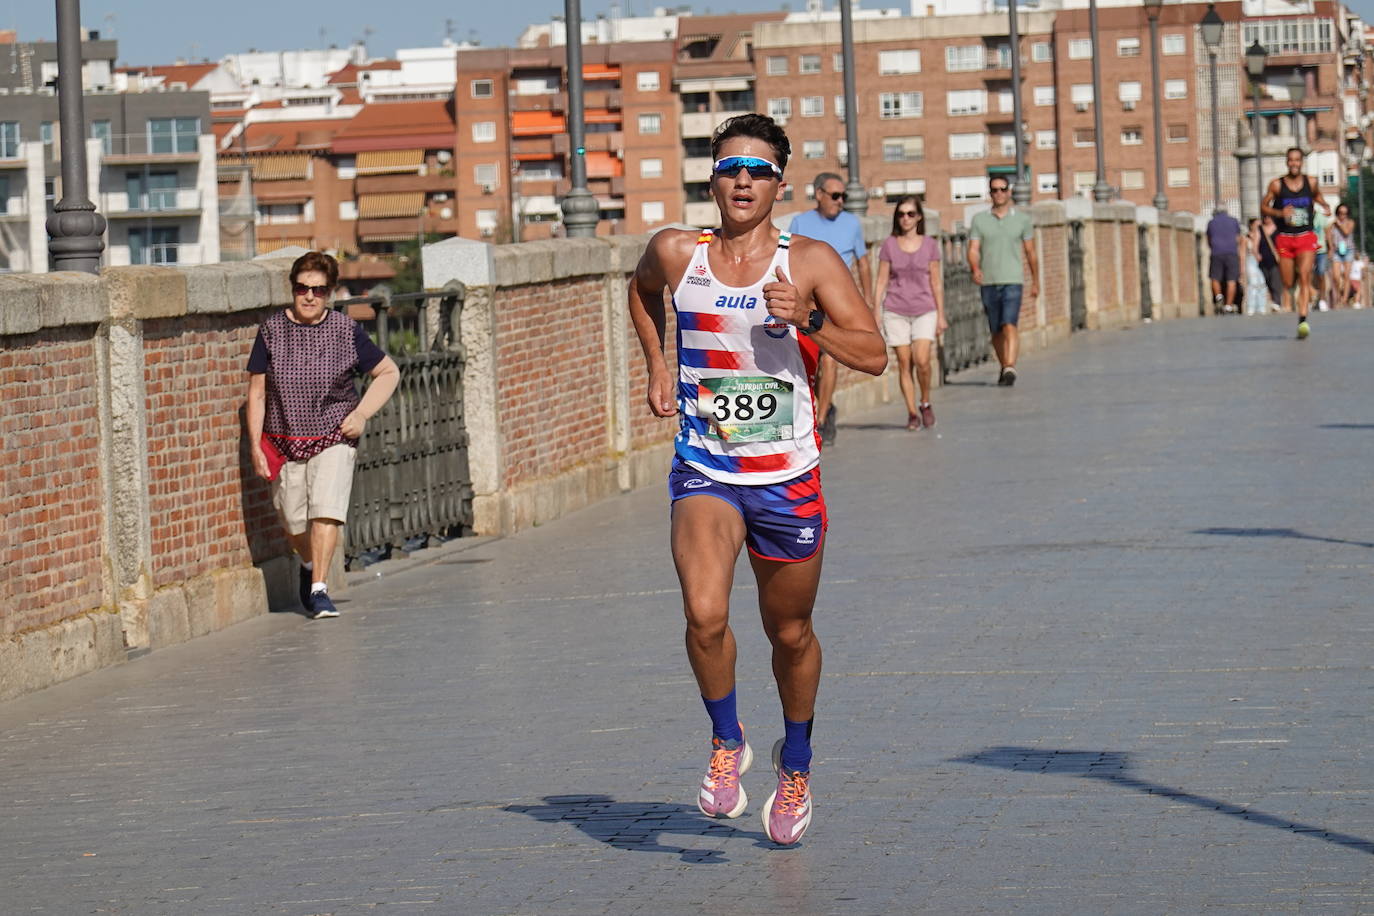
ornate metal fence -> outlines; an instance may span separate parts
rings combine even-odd
[[[1069,271],[1070,327],[1071,331],[1079,331],[1087,328],[1087,313],[1084,262],[1085,254],[1083,242],[1084,224],[1080,219],[1069,223],[1068,256]]]
[[[942,273],[946,318],[949,327],[944,336],[939,355],[943,382],[952,374],[988,360],[991,354],[990,335],[978,288],[973,282],[967,259],[968,238],[965,231],[941,233],[942,257]]]
[[[1141,317],[1143,321],[1152,321],[1152,297],[1150,275],[1150,265],[1151,249],[1148,226],[1140,225],[1138,229],[1138,240]]]
[[[395,395],[371,420],[360,445],[345,536],[345,556],[351,565],[422,546],[431,538],[443,539],[471,532],[472,489],[468,465],[468,443],[464,420],[463,376],[465,356],[459,340],[464,288],[456,283],[438,292],[360,297],[336,302],[337,307],[349,308],[400,367],[401,380]]]

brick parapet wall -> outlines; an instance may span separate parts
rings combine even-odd
[[[187,268],[115,267],[97,276],[69,273],[0,276],[0,395],[7,407],[0,419],[0,509],[7,519],[0,540],[8,573],[0,581],[0,700],[124,659],[135,652],[172,644],[268,610],[266,578],[282,578],[289,564],[264,485],[252,473],[242,435],[243,368],[257,324],[269,307],[288,304],[287,262],[264,262]]]

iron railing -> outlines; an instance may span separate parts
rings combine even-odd
[[[1079,331],[1087,328],[1087,311],[1084,261],[1085,255],[1083,239],[1085,224],[1080,219],[1069,223],[1068,252],[1070,315],[1070,331]]]
[[[990,334],[978,287],[974,284],[967,260],[968,237],[966,231],[941,233],[942,257],[942,275],[946,320],[948,325],[939,350],[942,381],[947,380],[950,374],[984,362],[991,357]]]
[[[1151,269],[1150,259],[1151,255],[1151,247],[1148,227],[1141,224],[1138,228],[1138,238],[1140,293],[1140,314],[1142,321],[1152,321],[1153,306],[1150,275]]]
[[[441,540],[470,533],[473,519],[463,392],[465,353],[460,343],[461,313],[465,290],[456,282],[440,291],[359,297],[337,301],[336,307],[369,306],[373,316],[360,315],[360,322],[399,366],[401,379],[396,392],[384,408],[372,417],[359,447],[344,546],[345,559],[352,566],[426,546],[431,539]]]

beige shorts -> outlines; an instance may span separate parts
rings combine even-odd
[[[273,502],[287,532],[293,536],[306,533],[311,519],[319,518],[345,522],[350,501],[352,481],[357,449],[345,444],[335,444],[306,461],[286,462],[272,484]]]
[[[892,347],[909,345],[912,341],[923,340],[934,341],[936,337],[938,311],[932,311],[915,317],[883,311],[883,333],[887,344]]]

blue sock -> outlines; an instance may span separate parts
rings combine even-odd
[[[712,721],[712,732],[714,737],[727,741],[739,741],[743,739],[742,729],[739,723],[736,706],[736,693],[733,688],[729,694],[720,699],[713,700],[702,697],[705,707]]]
[[[785,735],[781,755],[781,762],[784,768],[795,771],[808,772],[810,767],[812,755],[810,740],[814,719],[803,722],[794,722],[784,718]]]

